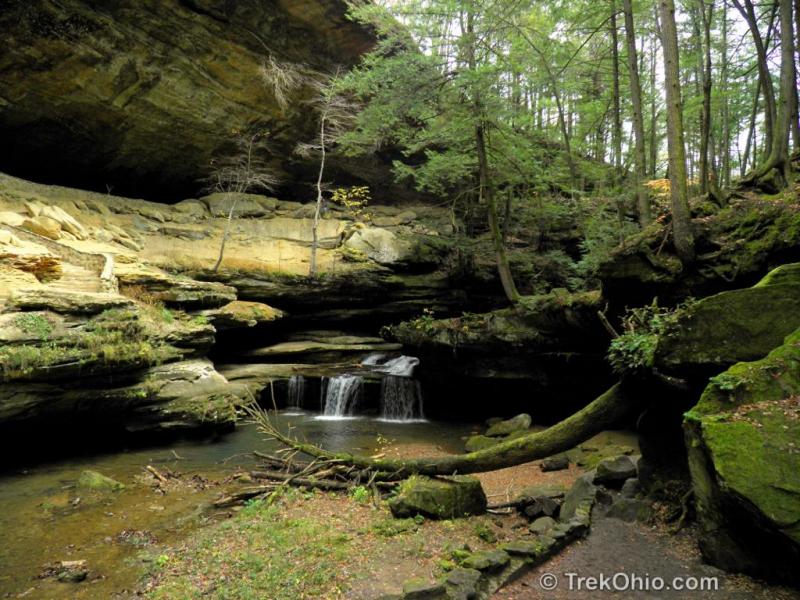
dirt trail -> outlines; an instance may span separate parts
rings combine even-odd
[[[745,576],[733,575],[702,563],[692,529],[687,529],[674,536],[649,526],[606,518],[596,511],[591,533],[586,540],[573,544],[552,560],[528,573],[493,596],[493,600],[528,600],[589,599],[612,598],[616,600],[668,599],[683,600],[800,600],[800,591],[766,584]],[[650,590],[606,591],[578,589],[578,577],[612,576],[620,572],[641,577],[643,582],[661,577],[667,586],[661,591]],[[700,585],[702,578],[718,578],[718,589],[714,591],[667,590],[674,578],[682,578],[688,584],[695,580]],[[549,590],[543,588],[549,581],[545,574],[553,574],[559,579],[555,589]],[[626,577],[620,575],[619,580],[623,588]],[[571,590],[569,573],[574,573]]]

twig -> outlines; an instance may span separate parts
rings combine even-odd
[[[148,465],[144,468],[149,472],[160,482],[164,484],[168,483],[168,479],[152,466]]]

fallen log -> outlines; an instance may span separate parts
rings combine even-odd
[[[636,395],[626,395],[622,393],[622,383],[617,383],[581,410],[545,430],[533,433],[503,442],[486,449],[461,455],[408,459],[371,458],[347,453],[335,453],[288,436],[279,431],[264,411],[251,408],[250,411],[264,433],[296,451],[321,460],[336,461],[359,468],[380,472],[378,479],[393,480],[414,474],[434,476],[479,473],[519,465],[569,450],[600,432],[611,427],[629,414],[636,404]]]

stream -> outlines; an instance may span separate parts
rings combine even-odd
[[[185,440],[163,445],[81,456],[18,469],[0,475],[0,596],[59,599],[124,597],[139,586],[143,570],[162,556],[166,549],[196,528],[227,516],[228,511],[213,511],[207,507],[219,494],[242,484],[230,480],[231,473],[254,466],[251,450],[273,451],[277,448],[251,425],[241,425],[231,433],[214,440]],[[277,421],[284,429],[291,425],[294,434],[330,449],[374,453],[379,445],[379,437],[394,444],[434,443],[446,451],[462,451],[464,437],[475,427],[465,424],[418,421],[402,423],[364,417],[328,420],[294,409],[277,413]],[[87,583],[76,585],[45,577],[47,566],[56,562],[84,560],[90,572]],[[101,492],[82,490],[75,485],[84,469],[95,470],[126,484],[121,492]],[[161,494],[145,469],[148,464],[162,473],[181,473],[180,477]]]

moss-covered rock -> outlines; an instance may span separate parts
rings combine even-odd
[[[664,371],[684,373],[718,371],[740,361],[756,360],[780,344],[784,337],[800,326],[800,262],[781,266],[771,272],[753,287],[720,293],[703,299],[684,308],[672,319],[660,336],[654,354],[654,365]]]
[[[783,194],[774,196],[748,193],[733,200],[730,205],[707,216],[694,219],[692,224],[698,251],[697,261],[689,267],[682,266],[672,248],[670,231],[664,223],[655,223],[627,240],[600,263],[598,275],[602,283],[603,295],[615,307],[642,305],[657,297],[664,303],[683,300],[688,297],[706,296],[720,291],[751,284],[776,264],[800,260],[800,202],[796,192],[788,188]]]
[[[796,565],[800,563],[800,329],[786,338],[783,344],[758,361],[737,364],[711,380],[697,405],[686,414],[685,427],[690,466],[699,516],[703,529],[701,548],[709,561],[721,567],[785,581],[800,582]]]
[[[394,517],[403,518],[420,514],[428,517],[446,519],[481,514],[486,510],[487,500],[478,478],[463,476],[457,476],[435,479],[422,476],[415,476],[403,481],[396,496],[389,501],[389,506]]]
[[[551,349],[586,348],[596,340],[598,345],[607,341],[607,335],[597,318],[596,311],[602,307],[602,300],[599,292],[587,292],[571,294],[563,290],[556,290],[548,294],[523,298],[518,306],[480,314],[466,313],[460,317],[445,319],[436,319],[429,315],[424,315],[414,320],[405,322],[391,328],[391,336],[405,345],[414,347],[483,352],[524,348],[529,350],[536,349],[543,351]]]
[[[511,418],[491,425],[486,432],[486,436],[491,437],[504,437],[521,431],[525,431],[531,427],[532,420],[530,415],[523,413]]]
[[[104,492],[111,491],[119,491],[125,488],[125,485],[115,480],[96,471],[90,470],[84,470],[81,474],[77,483],[78,487],[88,490],[100,491]]]

